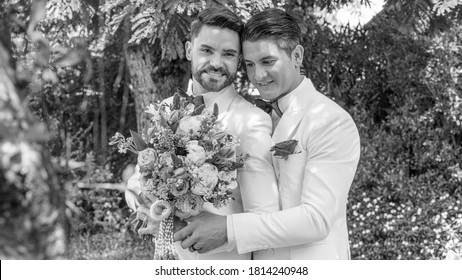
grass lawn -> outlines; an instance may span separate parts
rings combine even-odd
[[[68,259],[73,260],[152,260],[154,255],[154,244],[149,240],[142,240],[134,234],[127,232],[110,232],[106,233],[97,233],[92,235],[88,234],[75,235],[71,237],[70,242]]]

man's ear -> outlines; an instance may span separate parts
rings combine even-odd
[[[192,43],[189,41],[188,40],[185,44],[186,59],[187,58],[190,62],[192,59]]]
[[[296,66],[301,66],[303,62],[304,49],[301,45],[297,45],[292,52],[292,59]]]

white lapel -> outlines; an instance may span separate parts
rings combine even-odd
[[[273,134],[272,138],[275,143],[283,141],[292,139],[303,117],[307,111],[306,109],[309,103],[312,93],[315,89],[310,80],[305,77],[300,86],[295,89],[288,97],[290,98],[288,107],[285,111],[282,117],[276,127]]]
[[[233,86],[232,85],[218,92],[208,92],[203,94],[204,102],[206,106],[206,110],[212,112],[213,110],[214,104],[217,104],[219,111],[218,121],[224,121],[228,117],[232,104],[235,100],[235,97],[238,95]],[[192,91],[188,91],[188,94],[193,95]]]

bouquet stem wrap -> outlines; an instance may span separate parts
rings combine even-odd
[[[173,233],[174,217],[172,213],[165,219],[161,220],[160,225],[159,232],[158,236],[154,239],[155,247],[154,260],[177,260],[179,259],[175,249],[173,238]]]

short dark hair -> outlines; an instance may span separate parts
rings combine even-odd
[[[200,12],[195,20],[191,22],[190,31],[191,40],[197,36],[201,29],[203,25],[207,25],[222,28],[227,28],[237,32],[239,36],[240,36],[244,27],[244,23],[238,16],[228,9],[224,8],[219,8],[211,7],[204,10]]]
[[[269,8],[251,17],[245,26],[241,36],[241,42],[247,41],[254,42],[260,40],[271,40],[275,41],[279,48],[285,51],[289,56],[296,46],[301,44],[302,37],[300,28],[295,18],[283,10],[276,8]]]

